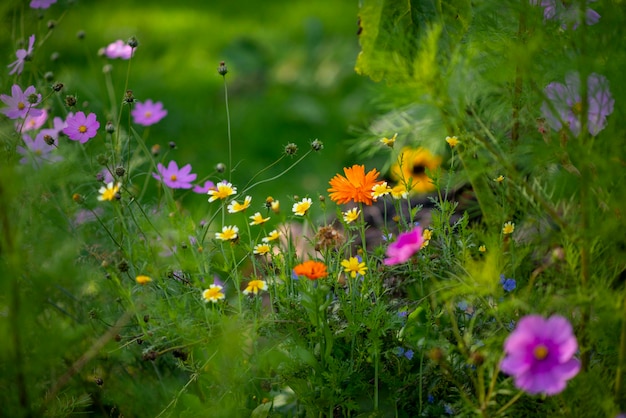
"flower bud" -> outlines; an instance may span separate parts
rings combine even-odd
[[[154,144],[151,148],[151,152],[153,156],[158,156],[160,153],[161,146],[158,144]]]
[[[172,149],[176,149],[177,145],[176,142],[172,141],[171,140],[168,144],[171,150]]]
[[[59,92],[63,89],[64,85],[63,83],[57,82],[52,87],[52,88],[55,92]]]
[[[319,151],[323,149],[323,143],[317,139],[315,139],[311,144],[312,149],[315,151]]]
[[[96,181],[101,182],[103,182],[105,179],[105,175],[101,172],[100,172],[96,174]]]
[[[118,263],[117,267],[120,272],[124,273],[129,271],[129,266],[127,261],[126,260],[122,260]]]
[[[49,135],[47,134],[45,134],[43,138],[45,143],[50,146],[54,145],[55,141],[55,139]]]
[[[221,163],[218,163],[215,168],[215,169],[218,173],[222,173],[224,172],[226,167],[225,164]]]
[[[285,153],[288,155],[294,155],[297,153],[298,149],[297,145],[293,143],[290,143],[285,146]]]
[[[135,102],[136,101],[132,90],[127,90],[124,97],[123,104],[131,104]]]
[[[227,74],[228,70],[226,65],[224,61],[221,61],[217,69],[219,75],[225,76]]]
[[[84,30],[79,30],[76,35],[77,39],[81,40],[85,38],[86,34]]]
[[[137,38],[133,36],[128,39],[127,44],[132,48],[137,48],[137,47],[139,44]]]
[[[125,172],[125,171],[124,167],[120,166],[119,166],[115,168],[115,174],[119,177],[120,177],[124,176]]]
[[[84,197],[78,193],[74,193],[72,197],[73,201],[76,203],[80,204],[84,203]]]
[[[112,121],[107,121],[105,125],[105,131],[110,134],[114,133],[115,131],[115,126],[114,126]]]
[[[28,96],[28,102],[31,104],[35,104],[37,103],[39,99],[38,95],[33,93]]]
[[[47,23],[47,26],[49,30],[51,30],[55,28],[56,24],[57,23],[53,20],[49,20]]]
[[[65,97],[65,102],[66,106],[71,107],[72,107],[76,106],[77,102],[76,97],[72,95],[69,95]]]
[[[51,82],[54,78],[54,73],[51,71],[49,71],[44,74],[44,79],[49,82]]]

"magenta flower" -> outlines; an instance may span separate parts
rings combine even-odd
[[[399,234],[395,242],[391,243],[388,247],[386,253],[387,258],[383,261],[385,265],[390,265],[399,264],[407,261],[421,248],[424,241],[422,233],[422,227],[416,226],[413,230]]]
[[[34,108],[41,102],[41,95],[36,93],[35,87],[31,85],[23,92],[20,86],[15,83],[12,87],[12,97],[4,94],[0,95],[0,100],[10,107],[8,108],[1,109],[0,112],[4,114],[11,119],[25,118],[29,115],[34,117],[41,116],[43,110]],[[29,103],[29,96],[33,96],[35,103]]]
[[[209,190],[213,189],[217,189],[216,188],[215,184],[211,181],[206,181],[205,180],[204,185],[197,185],[193,187],[193,191],[194,193],[203,194],[207,194]]]
[[[57,2],[57,0],[31,0],[30,5],[31,8],[36,9],[46,9],[48,8],[53,4]]]
[[[71,140],[78,141],[82,144],[87,142],[87,141],[95,136],[100,125],[96,118],[96,116],[93,112],[86,116],[84,112],[80,111],[74,115],[68,115],[66,122],[67,126],[63,131]]]
[[[104,51],[104,55],[110,59],[114,59],[118,58],[127,60],[131,58],[134,53],[134,49],[122,40],[118,40],[105,47]]]
[[[158,180],[163,182],[167,186],[174,189],[182,188],[183,189],[189,189],[193,187],[192,183],[198,175],[190,172],[192,168],[190,164],[185,165],[179,169],[175,161],[170,161],[167,168],[160,163],[157,166],[159,173],[152,173],[153,177]]]
[[[20,146],[17,147],[17,152],[24,157],[20,161],[21,164],[26,164],[31,160],[36,167],[46,162],[53,162],[63,160],[62,156],[50,155],[56,148],[52,145],[48,145],[45,141],[44,137],[40,132],[34,140],[28,133],[24,133],[22,137],[27,148]]]
[[[513,376],[516,387],[530,394],[541,394],[552,395],[557,394],[565,389],[566,381],[576,376],[580,369],[580,362],[574,355],[579,347],[571,325],[565,317],[554,315],[546,319],[538,315],[528,315],[521,319],[514,330],[504,342],[504,349],[506,356],[500,364],[501,370],[505,373]]]
[[[582,110],[582,100],[580,92],[580,78],[578,73],[568,73],[565,79],[565,85],[557,82],[550,83],[545,89],[545,93],[550,103],[543,102],[541,110],[549,125],[556,130],[569,127],[574,136],[579,136],[581,123],[580,118]],[[614,108],[614,100],[609,89],[609,82],[604,76],[593,73],[587,78],[588,94],[588,129],[590,134],[595,136],[606,126],[606,117],[612,113]]]
[[[23,70],[25,62],[30,59],[33,49],[35,40],[35,36],[34,34],[29,37],[29,42],[28,49],[17,49],[16,54],[17,60],[7,66],[10,70],[9,75],[13,75],[14,73],[21,74]]]
[[[530,3],[534,5],[539,5],[544,8],[544,20],[550,20],[555,19],[561,22],[561,25],[564,30],[570,27],[575,30],[579,26],[580,22],[578,10],[578,6],[575,4],[567,4],[560,0],[530,0]],[[588,8],[585,13],[585,21],[587,25],[594,25],[599,21],[601,16],[592,9]],[[587,4],[597,1],[595,0],[587,0]]]
[[[42,109],[41,115],[37,116],[33,116],[29,114],[24,121],[16,121],[15,125],[16,131],[23,132],[32,130],[36,130],[42,127],[45,122],[46,122],[48,117],[48,113],[46,109]]]
[[[148,99],[144,103],[140,102],[136,103],[134,108],[131,112],[133,117],[134,123],[145,126],[149,126],[157,123],[167,115],[167,110],[163,109],[163,104],[160,102],[153,103],[152,100]]]

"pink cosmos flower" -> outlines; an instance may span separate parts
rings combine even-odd
[[[34,140],[28,133],[23,133],[22,137],[27,148],[20,146],[17,147],[17,152],[24,157],[20,161],[21,164],[27,164],[30,160],[36,167],[46,162],[54,162],[64,159],[60,156],[50,154],[54,151],[55,147],[46,143],[42,134],[38,134]]]
[[[125,42],[121,40],[118,40],[105,47],[104,51],[104,55],[110,59],[114,59],[118,58],[126,60],[130,59],[134,54],[134,49]]]
[[[10,107],[8,108],[1,109],[0,112],[4,114],[11,119],[25,118],[29,115],[34,117],[41,116],[43,110],[34,108],[41,102],[41,95],[36,93],[35,87],[31,85],[23,92],[20,86],[15,83],[12,87],[12,97],[4,94],[0,95],[0,100]],[[30,103],[28,97],[35,94],[36,99],[35,103]]]
[[[211,181],[205,181],[204,185],[197,185],[193,187],[193,191],[194,193],[203,194],[207,194],[209,190],[214,189],[216,188],[215,184]]]
[[[23,122],[17,120],[15,124],[16,131],[27,132],[25,131],[36,130],[42,127],[45,122],[46,122],[48,117],[48,113],[46,109],[42,109],[42,114],[38,116],[34,117],[29,114]]]
[[[66,122],[67,126],[63,131],[71,140],[78,141],[82,144],[85,143],[96,135],[100,125],[96,118],[96,116],[93,112],[86,116],[84,112],[80,111],[74,115],[68,115]]]
[[[35,40],[35,36],[34,34],[29,37],[29,42],[28,49],[17,49],[16,54],[17,60],[7,66],[10,70],[9,75],[13,75],[14,73],[21,74],[23,70],[25,62],[30,59],[33,49]]]
[[[528,315],[521,319],[514,330],[505,341],[504,348],[506,356],[500,364],[501,370],[505,373],[513,376],[516,387],[530,394],[541,394],[552,395],[557,394],[564,390],[568,380],[576,376],[580,369],[580,362],[574,355],[579,347],[571,325],[565,317],[554,315],[546,319],[538,315]]]
[[[31,8],[36,9],[46,9],[48,8],[53,4],[57,2],[57,0],[31,0],[30,5]]]
[[[177,163],[173,160],[169,162],[167,168],[160,163],[157,166],[159,173],[152,173],[153,177],[158,180],[163,182],[167,186],[174,189],[182,188],[183,189],[189,189],[193,187],[192,183],[198,175],[190,172],[192,168],[190,164],[185,165],[179,169]]]
[[[530,3],[534,5],[539,5],[544,8],[544,20],[549,20],[556,19],[561,22],[561,26],[564,30],[570,27],[574,30],[579,26],[580,22],[578,10],[578,6],[575,4],[568,4],[559,0],[530,0]],[[585,12],[585,23],[588,25],[594,25],[599,21],[601,16],[589,7]],[[597,1],[595,0],[587,0],[587,4]]]
[[[568,73],[565,79],[565,85],[557,82],[550,83],[545,89],[545,93],[550,103],[544,102],[541,108],[543,114],[551,128],[558,130],[569,127],[574,136],[578,136],[580,132],[580,117],[582,110],[582,100],[580,90],[580,78],[578,73]],[[588,95],[588,129],[590,134],[595,136],[606,126],[606,117],[612,113],[614,108],[614,100],[610,92],[608,79],[601,75],[592,72],[587,79]]]
[[[399,234],[395,242],[391,243],[388,247],[386,253],[387,258],[382,262],[386,265],[390,265],[399,264],[407,261],[421,248],[424,241],[423,236],[422,227],[416,226],[413,230]]]
[[[163,109],[163,104],[159,102],[154,103],[150,98],[144,102],[137,102],[131,113],[133,117],[134,123],[145,126],[149,126],[157,123],[167,115],[167,110]]]

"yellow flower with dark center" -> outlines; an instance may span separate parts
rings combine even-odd
[[[253,252],[254,254],[263,255],[267,254],[271,251],[271,247],[269,244],[263,243],[264,244],[259,244],[254,247]]]
[[[211,302],[215,303],[225,298],[225,294],[222,291],[222,286],[212,284],[209,288],[203,291],[202,296],[205,302]]]
[[[238,227],[236,226],[225,226],[222,228],[222,232],[217,232],[215,235],[217,239],[225,241],[231,240],[235,240],[238,236]]]
[[[229,213],[237,213],[242,211],[248,208],[250,205],[252,198],[251,196],[246,196],[243,203],[239,203],[239,202],[233,200],[228,206],[228,209],[227,207]]]
[[[210,195],[209,202],[212,202],[218,199],[225,199],[228,197],[237,193],[237,188],[230,183],[225,181],[217,183],[216,187],[209,190],[207,195]]]
[[[372,187],[372,193],[371,191],[372,199],[376,200],[380,197],[390,194],[392,190],[388,185],[386,181],[383,181],[382,183],[376,184]]]
[[[111,201],[115,199],[120,189],[121,185],[120,183],[109,182],[106,186],[102,186],[99,190],[100,196],[98,196],[98,201]]]
[[[341,262],[342,267],[344,267],[344,271],[350,274],[351,277],[354,278],[358,275],[365,275],[368,268],[365,263],[360,260],[360,258],[355,257],[351,257],[348,259],[346,259]]]
[[[262,216],[260,212],[256,212],[253,216],[250,216],[250,220],[251,218],[252,222],[250,222],[250,225],[260,225],[266,222],[270,219],[269,217],[265,218]]]
[[[429,150],[422,148],[413,149],[409,148],[404,148],[397,163],[392,166],[391,171],[392,178],[398,182],[405,184],[410,191],[418,193],[425,193],[435,190],[435,186],[425,171],[434,171],[441,165],[442,157],[434,156]]]
[[[310,198],[304,198],[299,202],[297,202],[293,204],[292,211],[295,215],[300,216],[304,216],[310,208],[312,205],[312,199]]]
[[[387,146],[391,148],[393,148],[398,135],[399,134],[395,133],[392,138],[387,138],[385,137],[380,140],[380,142]]]
[[[248,283],[248,284],[246,288],[243,292],[245,294],[253,293],[256,295],[260,291],[265,290],[267,289],[267,285],[265,281],[261,280],[253,280]]]
[[[266,243],[269,242],[276,240],[280,237],[280,232],[276,230],[272,230],[268,235],[268,236],[263,238],[262,241]]]
[[[458,145],[460,141],[458,139],[456,136],[452,136],[452,137],[449,136],[445,139],[451,148],[453,148]]]
[[[343,218],[346,223],[351,223],[355,221],[360,217],[361,211],[357,208],[355,207],[343,213]]]
[[[136,282],[141,285],[145,285],[153,280],[148,276],[144,275],[140,275],[136,277]]]
[[[508,222],[506,222],[503,226],[502,233],[505,235],[511,234],[514,232],[515,228],[515,224],[510,221]]]

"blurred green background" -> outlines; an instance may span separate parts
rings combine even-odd
[[[307,151],[312,140],[318,138],[326,146],[321,153],[312,155],[281,179],[260,186],[251,193],[259,200],[269,195],[284,199],[286,195],[315,196],[326,191],[328,180],[346,164],[358,161],[347,153],[346,140],[367,124],[372,114],[373,83],[355,74],[354,65],[359,49],[357,30],[358,3],[332,0],[212,1],[197,0],[117,1],[106,0],[74,1],[60,0],[47,10],[37,11],[28,8],[28,0],[4,3],[1,53],[7,63],[13,61],[19,42],[33,33],[38,34],[37,45],[47,36],[25,71],[54,72],[54,79],[65,84],[64,94],[74,94],[101,118],[116,119],[108,113],[111,105],[102,70],[107,63],[113,64],[112,74],[118,108],[125,90],[128,61],[107,59],[98,56],[99,49],[116,40],[135,36],[140,44],[132,61],[128,83],[137,100],[161,101],[169,112],[165,119],[150,128],[147,145],[159,144],[166,151],[170,141],[176,142],[177,148],[169,152],[164,162],[174,159],[180,164],[190,163],[200,179],[212,173],[217,162],[228,163],[227,124],[223,80],[216,70],[220,61],[226,62],[233,145],[233,183],[242,188],[253,175],[277,159],[290,141],[299,145],[298,157]],[[258,179],[275,175],[296,159],[287,158]],[[46,26],[52,19],[57,26],[49,31]],[[2,83],[9,86],[12,81],[5,78]],[[84,30],[84,40],[76,35]]]

